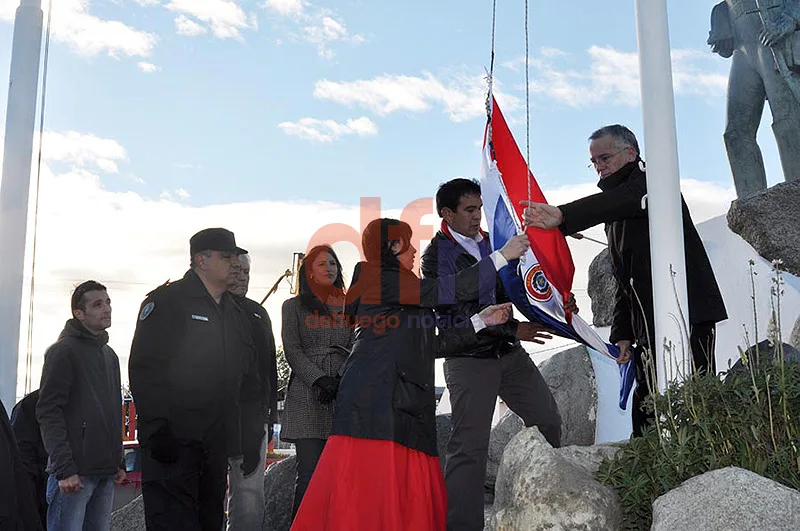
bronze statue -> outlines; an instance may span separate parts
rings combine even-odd
[[[756,141],[756,135],[763,113],[764,103],[768,100],[773,120],[772,128],[776,139],[785,181],[800,179],[800,30],[800,0],[726,0],[714,6],[711,17],[711,29],[708,43],[714,52],[725,58],[733,57],[728,86],[726,125],[724,139],[738,197],[743,198],[766,189],[766,175],[761,151]]]

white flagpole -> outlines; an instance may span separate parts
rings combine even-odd
[[[644,139],[646,148],[649,230],[650,234],[655,324],[655,346],[659,390],[664,392],[669,382],[687,374],[689,345],[688,331],[689,321],[683,234],[674,99],[666,0],[635,0],[644,127]]]
[[[41,0],[22,0],[16,12],[12,49],[2,172],[2,182],[0,186],[0,249],[4,260],[0,269],[0,398],[9,412],[16,400],[24,264],[33,143],[38,86],[43,20]]]

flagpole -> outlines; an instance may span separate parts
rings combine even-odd
[[[0,269],[0,398],[9,411],[16,401],[17,381],[25,251],[33,143],[43,23],[41,0],[22,0],[16,11],[13,38],[2,170],[2,182],[0,186],[0,248],[3,254],[3,263]]]
[[[682,213],[672,73],[666,0],[635,0],[639,54],[640,78],[642,98],[647,186],[647,207],[649,223],[655,326],[654,337],[659,390],[663,392],[670,382],[687,374],[689,346],[688,327],[689,323]]]

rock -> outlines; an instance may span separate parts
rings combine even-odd
[[[734,467],[730,467],[706,473],[688,480],[679,487],[659,497],[653,504],[653,523],[650,531],[698,530],[711,531],[743,531],[748,530],[795,531],[800,529],[800,492],[746,470]]]
[[[497,475],[502,459],[504,450],[513,437],[524,428],[524,424],[521,418],[510,410],[502,418],[492,430],[490,436],[486,470],[485,483],[486,503],[492,503],[494,499],[495,486]]]
[[[790,336],[789,343],[796,349],[800,350],[800,316],[798,316]]]
[[[549,445],[536,428],[526,428],[514,437],[505,449],[497,480],[495,501],[489,529],[494,530],[516,529],[529,531],[562,530],[604,531],[619,529],[622,515],[617,493],[609,486],[600,484],[584,467],[576,466]]]
[[[609,249],[605,248],[594,258],[589,267],[588,274],[588,294],[591,299],[592,321],[594,326],[603,327],[612,325],[614,303],[617,283],[613,275]]]
[[[288,531],[290,527],[296,474],[296,456],[290,456],[269,466],[266,472],[264,481],[265,501],[265,510],[264,523],[262,527],[263,531]]]
[[[618,443],[614,444],[605,444],[589,446],[567,446],[555,450],[557,454],[574,465],[582,469],[593,477],[598,471],[603,460],[612,459],[621,449],[627,443]]]
[[[781,259],[786,270],[794,275],[800,275],[800,233],[797,229],[797,221],[800,216],[800,181],[796,180],[778,184],[764,191],[743,199],[733,201],[727,215],[728,227],[744,239],[764,258],[769,261]]]
[[[110,531],[145,531],[146,528],[145,523],[143,499],[141,495],[130,502],[112,513],[110,527]]]
[[[557,403],[562,420],[562,446],[594,444],[597,418],[597,386],[593,366],[586,347],[579,345],[564,351],[558,352],[540,365],[540,371],[548,385]]]
[[[775,358],[775,347],[770,345],[768,340],[762,340],[757,346],[751,346],[745,353],[747,357],[755,366],[765,363],[771,363]],[[783,342],[783,357],[786,363],[796,363],[800,362],[800,352],[791,345]],[[748,371],[740,358],[733,365],[727,373],[730,375]]]
[[[437,415],[436,420],[437,452],[438,451],[440,463],[443,472],[444,472],[446,460],[446,450],[448,441],[452,430],[451,423],[451,418],[449,414],[444,414],[442,415]]]

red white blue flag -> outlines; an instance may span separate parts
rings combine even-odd
[[[558,229],[548,230],[527,228],[531,247],[521,259],[513,261],[499,272],[507,293],[517,309],[529,320],[546,325],[559,335],[580,342],[609,357],[616,358],[619,354],[618,347],[605,342],[590,325],[577,315],[568,314],[564,309],[564,302],[571,292],[574,273],[574,265],[565,237]],[[513,236],[522,232],[523,199],[543,203],[547,202],[519,149],[494,98],[490,95],[490,118],[487,124],[483,149],[481,191],[493,250],[499,249]],[[634,379],[633,363],[629,362],[620,366],[620,408],[625,409]],[[530,179],[530,197],[528,186]]]

